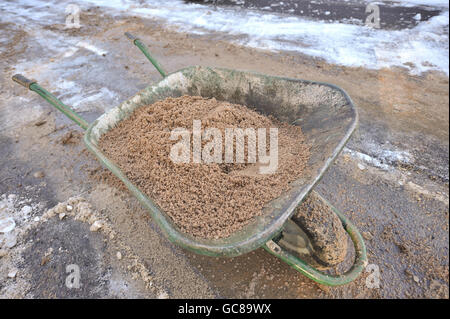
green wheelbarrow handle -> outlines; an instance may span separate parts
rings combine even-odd
[[[17,74],[12,77],[12,80],[29,89],[35,92],[56,108],[63,113],[74,122],[78,125],[85,130],[89,127],[89,123],[82,118],[68,106],[63,103],[57,98],[52,94],[37,84],[37,81],[28,79],[22,75]]]
[[[276,256],[307,277],[321,284],[329,286],[336,286],[348,284],[357,278],[367,265],[367,257],[366,248],[363,239],[358,230],[344,215],[316,192],[315,195],[322,199],[339,218],[344,228],[350,237],[354,245],[355,253],[355,260],[351,268],[346,273],[339,275],[330,275],[318,270],[281,247],[272,240],[268,241],[263,247],[267,251]]]
[[[125,36],[127,36],[133,43],[133,44],[137,46],[147,58],[154,66],[156,68],[163,78],[166,77],[167,73],[160,64],[149,52],[147,48],[138,37],[135,36],[128,32],[125,32]]]
[[[12,77],[12,80],[38,94],[53,106],[63,113],[70,119],[78,125],[85,130],[89,127],[89,123],[85,120],[67,105],[65,104],[52,94],[39,85],[36,80],[31,80],[20,74],[17,74]],[[163,77],[166,77],[166,73],[163,68],[155,58],[153,58],[146,47],[139,39],[128,32],[124,33],[144,54],[159,72]]]

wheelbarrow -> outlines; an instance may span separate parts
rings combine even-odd
[[[124,34],[138,47],[159,72],[163,79],[139,92],[133,97],[107,112],[90,124],[83,119],[69,107],[39,85],[36,81],[28,79],[21,75],[14,75],[13,80],[35,92],[85,130],[84,143],[100,162],[124,183],[129,190],[149,212],[151,216],[171,242],[199,254],[218,257],[233,257],[249,252],[261,247],[279,258],[304,275],[321,284],[334,286],[346,284],[357,278],[367,264],[366,249],[362,238],[356,227],[340,212],[318,194],[313,189],[341,151],[356,127],[358,118],[357,112],[349,96],[340,88],[331,84],[273,76],[214,67],[192,66],[168,74],[150,53],[141,40],[128,33]],[[263,114],[272,115],[279,120],[300,125],[308,143],[311,144],[310,157],[306,168],[301,177],[290,184],[290,188],[279,197],[266,204],[261,215],[253,219],[250,223],[226,238],[214,239],[202,239],[180,231],[168,215],[150,198],[131,182],[115,163],[106,156],[98,147],[100,137],[131,114],[136,109],[170,97],[178,97],[183,95],[197,95],[247,106]],[[287,224],[292,222],[291,218],[296,209],[312,191],[315,199],[322,201],[330,211],[338,216],[344,228],[353,242],[355,253],[354,263],[348,271],[340,275],[331,274],[318,269],[311,263],[306,262],[291,250],[285,247],[281,242]],[[346,103],[338,107],[326,104],[312,106],[302,102],[301,95],[305,90],[321,86],[326,86],[345,99]]]

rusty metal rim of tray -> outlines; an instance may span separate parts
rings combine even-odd
[[[240,251],[241,254],[262,246],[267,251],[283,260],[292,267],[314,281],[325,285],[334,286],[346,284],[357,278],[367,265],[366,249],[362,237],[356,227],[340,212],[328,202],[315,192],[318,197],[338,216],[341,221],[344,228],[349,235],[354,245],[355,251],[355,260],[352,266],[346,273],[339,275],[331,275],[316,269],[278,245],[277,241],[270,239],[276,237],[282,230],[282,224],[278,232],[270,234],[268,238],[262,236],[249,249]],[[87,146],[98,158],[103,164],[125,183],[128,188],[139,201],[148,209],[159,226],[168,222],[152,213],[152,209],[157,208],[154,203],[150,200],[135,186],[128,180],[126,176],[99,151],[91,142],[88,137],[96,121],[90,124],[83,119],[68,106],[63,103],[53,95],[38,85],[37,81],[28,79],[18,74],[13,76],[14,81],[35,92],[68,117],[86,131],[84,139]],[[164,78],[168,75],[159,63],[148,51],[146,46],[136,37],[127,32],[125,35],[138,47]],[[197,253],[214,256],[218,255],[207,250],[195,249],[187,245],[171,232],[164,231],[171,241],[185,248],[192,250]],[[334,160],[340,152],[351,135],[356,126],[357,120],[357,113],[356,119],[344,138],[338,146],[333,155],[330,161]],[[341,89],[329,83],[320,83],[337,89],[344,93],[347,99],[351,101],[347,94]],[[326,169],[324,169],[317,177],[316,183],[321,178]],[[307,193],[313,191],[312,186]],[[166,226],[161,228],[166,231]]]

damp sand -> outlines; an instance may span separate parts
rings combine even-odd
[[[245,226],[256,216],[261,215],[264,206],[290,188],[289,184],[301,176],[309,157],[309,146],[306,142],[300,127],[281,122],[271,117],[264,116],[244,106],[200,97],[185,96],[178,98],[168,98],[150,105],[141,107],[102,136],[99,142],[99,146],[105,154],[115,162],[132,183],[153,200],[171,217],[180,230],[201,238],[221,238],[226,237]],[[269,128],[278,128],[278,167],[274,174],[261,174],[259,169],[262,163],[248,163],[248,142],[246,138],[244,163],[193,163],[191,154],[190,163],[174,163],[169,156],[172,146],[179,141],[170,139],[171,131],[176,128],[186,128],[190,133],[190,140],[192,144],[192,129],[194,120],[201,120],[201,129],[218,128],[225,137],[225,128],[267,128],[267,151],[270,150]],[[202,147],[209,141],[202,140]]]

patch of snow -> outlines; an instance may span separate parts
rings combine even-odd
[[[15,229],[16,224],[13,218],[11,217],[0,218],[0,233],[8,233]]]
[[[139,5],[132,1],[122,1],[86,0],[87,3],[108,7],[149,18],[161,19],[168,24],[178,27],[181,31],[199,34],[207,34],[216,33],[237,36],[239,44],[276,51],[293,51],[324,59],[328,62],[347,66],[364,67],[371,69],[395,66],[405,67],[413,74],[419,74],[431,70],[437,70],[449,75],[448,10],[439,15],[420,23],[412,29],[398,30],[381,30],[359,25],[331,22],[315,21],[296,16],[289,16],[241,9],[237,10],[221,6],[212,12],[210,6],[179,1],[166,1],[156,0]],[[441,5],[443,1],[435,1],[429,4]]]
[[[365,146],[368,150],[369,154],[354,150],[350,149],[347,147],[344,148],[343,152],[361,161],[370,166],[379,168],[383,170],[390,170],[394,169],[394,165],[399,164],[407,164],[412,163],[413,159],[409,152],[405,151],[392,150],[373,145],[367,145]],[[360,167],[359,163],[358,166],[362,171],[365,167],[362,163]]]
[[[17,245],[18,235],[26,229],[28,220],[34,212],[36,212],[41,207],[41,203],[33,203],[31,199],[22,197],[15,194],[2,194],[0,197],[0,250],[5,248],[10,249]]]
[[[91,6],[99,6],[113,14],[135,15],[158,20],[175,27],[181,31],[193,34],[235,36],[234,42],[247,46],[275,51],[292,51],[323,59],[330,63],[347,66],[374,69],[396,66],[404,67],[414,74],[419,74],[431,70],[440,71],[449,76],[449,43],[448,28],[449,22],[448,1],[438,0],[412,0],[383,2],[387,5],[407,6],[412,5],[425,5],[443,10],[441,14],[426,21],[421,21],[414,29],[390,30],[373,29],[362,24],[317,21],[295,16],[218,6],[216,10],[211,10],[211,6],[193,3],[186,3],[181,0],[166,1],[160,0],[141,2],[134,0],[81,0],[76,2],[81,8],[81,17],[83,10]],[[2,21],[23,24],[25,30],[30,36],[38,38],[39,42],[46,51],[54,52],[55,57],[70,58],[81,48],[88,50],[100,56],[108,52],[81,37],[62,37],[46,29],[37,30],[32,23],[42,26],[54,23],[63,24],[66,15],[65,8],[69,2],[59,2],[56,6],[40,0],[23,0],[15,2],[0,2],[0,9],[2,13]],[[24,62],[21,67],[30,67],[29,63]],[[33,61],[34,66],[38,61]]]
[[[379,160],[376,158],[364,153],[348,149],[349,148],[344,148],[343,152],[368,164],[371,166],[380,168],[384,170],[389,170],[390,166],[386,164],[384,164]]]
[[[87,92],[80,92],[67,99],[66,98],[67,103],[73,107],[77,111],[84,111],[92,109],[92,104],[97,103],[100,101],[108,100],[107,101],[113,100],[117,100],[117,94],[113,92],[106,87],[103,87],[98,90],[95,90]]]
[[[81,41],[77,43],[77,46],[88,50],[98,55],[102,56],[106,54],[108,52],[106,51],[101,49],[95,46],[94,45],[84,41]]]
[[[402,7],[422,6],[420,5],[427,6],[449,8],[449,2],[444,0],[382,0],[378,2],[386,3],[391,5],[404,6]],[[366,1],[370,2],[370,0]]]

